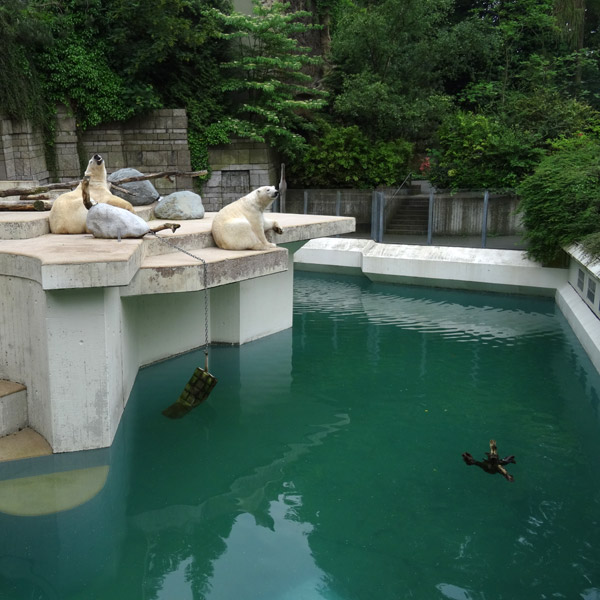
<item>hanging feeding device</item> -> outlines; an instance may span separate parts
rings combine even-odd
[[[208,363],[208,300],[207,267],[205,260],[157,236],[162,241],[202,262],[204,279],[203,285],[204,289],[204,312],[205,338],[203,348],[205,356],[204,369],[197,367],[177,400],[161,413],[167,417],[174,419],[183,417],[207,398],[219,380],[209,372]]]

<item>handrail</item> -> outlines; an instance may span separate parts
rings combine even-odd
[[[405,184],[407,181],[412,180],[412,177],[413,173],[411,172],[410,171],[404,180],[396,190],[393,194],[390,199],[392,199],[397,195],[400,190]]]

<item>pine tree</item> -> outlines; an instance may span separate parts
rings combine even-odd
[[[221,64],[223,77],[221,87],[229,107],[228,116],[214,126],[221,130],[239,137],[266,142],[272,146],[293,156],[306,143],[301,132],[310,127],[310,116],[325,104],[324,93],[312,86],[312,77],[303,70],[310,65],[318,64],[321,58],[310,55],[310,49],[299,44],[296,35],[316,27],[307,22],[312,14],[306,11],[288,12],[289,3],[274,2],[268,6],[254,0],[253,15],[246,15],[235,12],[228,15],[213,8],[211,14],[222,22],[223,30],[219,36],[231,41],[231,60]]]

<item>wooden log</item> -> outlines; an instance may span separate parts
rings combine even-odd
[[[0,201],[0,211],[49,211],[52,206],[52,202],[38,199],[34,201]]]
[[[38,200],[52,200],[49,195],[45,194],[40,194],[36,196],[21,196],[18,200],[24,201],[28,201],[32,202]]]
[[[116,185],[121,185],[125,183],[148,180],[152,179],[165,178],[169,179],[174,176],[187,176],[192,178],[207,175],[206,169],[201,171],[190,172],[172,171],[168,171],[152,174],[138,176],[134,176],[113,181],[112,183]]]
[[[16,188],[4,190],[0,190],[0,197],[15,196],[29,196],[43,193],[52,190],[67,189],[73,189],[79,185],[80,180],[67,182],[56,183],[30,188]],[[164,178],[169,179],[174,176],[178,176],[197,177],[207,175],[207,170],[188,172],[175,170],[126,178],[110,182],[117,186],[126,183],[153,179]]]

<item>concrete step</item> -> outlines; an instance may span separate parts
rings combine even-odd
[[[428,223],[426,219],[424,220],[398,221],[387,223],[387,229],[423,229],[427,229]]]
[[[38,433],[28,427],[0,438],[0,462],[30,458],[52,454],[52,449],[46,440]]]
[[[27,402],[27,391],[24,385],[14,382],[6,380],[0,380],[0,437],[8,435],[17,431],[25,427],[28,421]]]
[[[388,227],[386,230],[386,233],[392,235],[422,235],[427,234],[427,228],[417,227],[404,227],[392,228]]]

